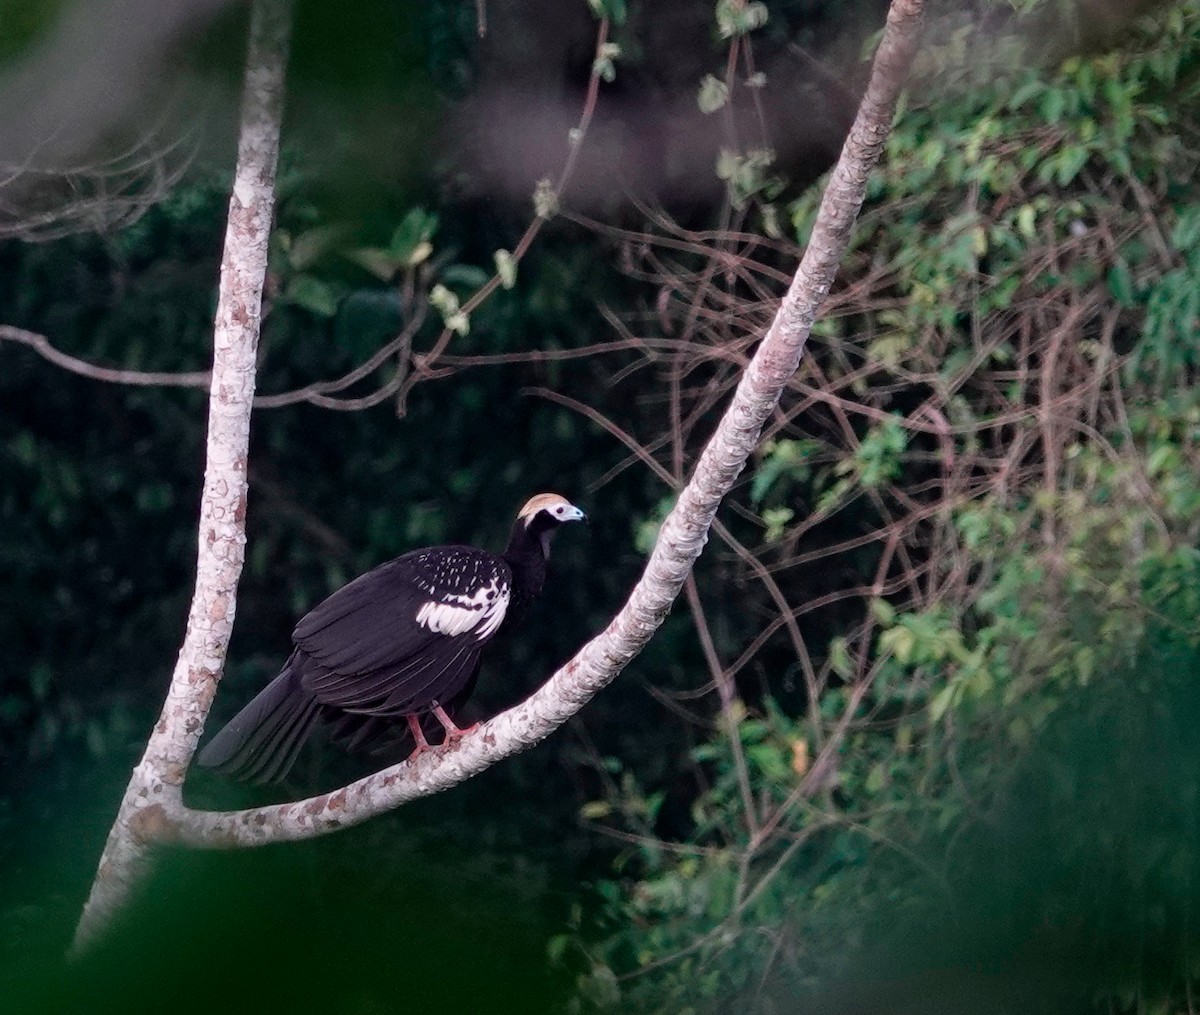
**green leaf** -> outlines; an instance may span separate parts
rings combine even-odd
[[[1171,241],[1176,250],[1183,252],[1187,252],[1200,244],[1200,205],[1193,205],[1180,215],[1171,233]]]
[[[1128,264],[1122,259],[1118,259],[1110,269],[1107,276],[1108,289],[1121,306],[1130,307],[1135,304],[1135,290],[1133,277]]]
[[[552,964],[557,965],[561,963],[568,949],[573,942],[572,936],[568,934],[560,934],[551,937],[547,943],[546,950],[547,958]]]
[[[300,307],[319,317],[331,317],[336,314],[338,306],[338,297],[332,286],[322,280],[310,275],[296,275],[289,280],[283,295],[283,301]]]
[[[884,627],[890,627],[895,623],[896,615],[896,611],[894,607],[884,599],[876,598],[871,601],[871,611],[877,622]]]
[[[751,483],[750,498],[753,504],[760,505],[779,479],[786,478],[799,482],[806,480],[811,472],[806,460],[814,448],[813,442],[786,439],[767,443],[766,456],[759,466]]]
[[[388,251],[378,248],[359,248],[342,253],[345,258],[357,264],[381,281],[390,283],[395,277],[400,266],[392,255]]]
[[[595,820],[602,819],[610,815],[613,809],[611,802],[604,800],[589,801],[581,807],[580,812],[581,816],[588,820]]]
[[[347,231],[344,225],[336,224],[313,228],[295,236],[288,248],[288,262],[295,270],[303,270],[309,267],[322,255],[334,247]]]
[[[1088,149],[1082,146],[1073,146],[1063,150],[1058,157],[1056,180],[1059,186],[1064,187],[1073,181],[1087,162],[1090,156]]]
[[[414,267],[424,261],[433,253],[433,245],[427,241],[422,241],[413,248],[411,252],[404,260],[404,264],[409,267]]]
[[[438,222],[437,216],[420,208],[411,209],[395,230],[387,251],[399,264],[410,267],[420,263],[432,253],[432,246],[430,242],[437,228]]]
[[[1027,81],[1015,91],[1009,99],[1008,106],[1010,110],[1018,110],[1046,87],[1041,80],[1035,78]]]
[[[1056,88],[1044,91],[1039,104],[1039,110],[1042,118],[1052,124],[1061,121],[1065,108],[1065,97],[1062,90]]]
[[[884,632],[880,637],[880,650],[891,654],[902,664],[907,664],[913,657],[917,640],[911,629],[902,625],[898,625]]]
[[[793,520],[795,513],[793,509],[786,507],[774,507],[763,510],[763,519],[765,527],[764,538],[767,542],[774,542],[782,537],[788,524]]]
[[[1022,204],[1020,210],[1016,214],[1016,227],[1026,240],[1032,240],[1037,234],[1038,211],[1032,204]]]
[[[790,748],[786,755],[779,745],[775,743],[761,743],[746,747],[746,753],[747,757],[757,770],[769,779],[776,782],[787,782],[791,780],[792,772],[790,764]]]
[[[650,517],[637,524],[634,530],[634,544],[639,553],[648,555],[653,549],[658,537],[659,530],[666,517],[674,506],[676,498],[674,494],[660,499]]]
[[[1162,444],[1155,448],[1148,457],[1145,468],[1148,475],[1153,478],[1174,467],[1178,460],[1178,455],[1175,447],[1169,444]]]
[[[829,661],[832,669],[836,674],[844,679],[848,679],[853,675],[855,668],[850,655],[847,641],[845,637],[837,636],[830,641],[829,648]]]
[[[931,720],[935,723],[939,722],[951,706],[954,700],[956,691],[956,685],[948,684],[937,693],[930,704],[930,712]]]

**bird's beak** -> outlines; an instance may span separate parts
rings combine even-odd
[[[572,505],[570,511],[563,518],[564,521],[580,521],[587,522],[588,518],[585,512],[579,508]]]

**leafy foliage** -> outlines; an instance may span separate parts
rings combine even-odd
[[[843,1010],[871,994],[870,979],[892,976],[899,989],[872,1005],[903,1008],[905,995],[930,1003],[923,971],[963,963],[1004,970],[1003,985],[963,972],[973,1005],[1053,1006],[1074,976],[1120,1010],[1166,1010],[1200,953],[1186,926],[1197,859],[1191,720],[1200,651],[1200,403],[1196,391],[1195,141],[1200,9],[1188,3],[1144,24],[1122,53],[1070,58],[1045,70],[1022,59],[1019,39],[1003,39],[985,59],[967,60],[952,35],[926,57],[939,99],[912,104],[897,122],[834,316],[823,324],[813,353],[820,386],[848,407],[842,419],[785,431],[766,443],[745,493],[783,588],[790,558],[837,560],[819,536],[854,504],[856,524],[831,529],[826,544],[863,532],[872,510],[894,519],[893,498],[915,518],[879,531],[910,554],[892,582],[887,554],[859,555],[829,579],[830,598],[861,594],[862,614],[843,612],[842,633],[827,640],[814,701],[788,698],[778,655],[762,654],[765,691],[751,710],[733,701],[734,737],[723,724],[691,751],[697,787],[683,831],[664,835],[663,785],[628,773],[585,815],[618,828],[629,845],[611,878],[595,884],[598,912],[578,911],[574,935],[555,949],[595,1009],[692,1010],[777,1010],[782,997]],[[816,210],[808,195],[790,209],[801,242]],[[1056,956],[1057,970],[1040,963],[1035,948]]]
[[[120,785],[159,703],[184,619],[192,569],[204,406],[199,391],[114,388],[57,373],[25,350],[0,349],[0,567],[0,773],[0,952],[19,1007],[74,1008],[130,989],[124,973],[149,954],[165,962],[157,1003],[202,962],[229,974],[177,1003],[208,1010],[270,959],[305,974],[298,1004],[380,1010],[430,1003],[583,1011],[840,1010],[1170,1010],[1194,965],[1197,625],[1200,608],[1200,401],[1196,394],[1200,219],[1194,178],[1200,18],[1195,2],[1164,9],[1111,52],[1035,61],[1025,18],[1070,4],[977,4],[992,20],[984,44],[956,5],[943,5],[923,72],[899,120],[851,257],[799,375],[697,574],[698,609],[678,610],[634,669],[561,738],[451,793],[331,841],[257,857],[179,859],[99,968],[64,975],[56,960],[20,972],[31,950],[55,957],[87,883]],[[721,2],[674,11],[715,47],[680,67],[679,106],[728,132],[702,163],[718,194],[678,223],[634,204],[594,236],[548,177],[514,208],[462,196],[431,156],[436,89],[463,97],[502,30],[477,44],[477,4],[450,0],[421,7],[429,51],[414,54],[407,5],[357,8],[374,37],[404,39],[401,55],[345,46],[325,61],[324,36],[343,15],[311,7],[298,52],[297,121],[281,187],[259,391],[268,396],[351,374],[415,324],[408,339],[335,397],[385,394],[357,413],[299,403],[255,417],[248,557],[232,658],[212,721],[219,722],[276,670],[295,617],[355,574],[412,546],[453,540],[499,545],[512,508],[534,489],[557,487],[593,506],[593,537],[556,555],[554,599],[484,675],[479,708],[494,711],[527,692],[621,601],[675,496],[670,483],[693,459],[810,228],[816,203],[763,96],[788,81],[776,56],[862,14],[862,5]],[[3,321],[43,331],[70,354],[135,370],[201,370],[207,350],[227,182],[201,167],[139,223],[112,235],[0,249]],[[652,8],[592,0],[580,20],[608,17],[614,40],[578,76],[596,70],[620,118],[657,59],[640,34]],[[332,784],[375,763],[313,752],[286,793]],[[310,105],[313,68],[359,84],[328,131]],[[242,791],[198,778],[188,785],[200,803],[240,803]],[[369,101],[395,73],[406,115]],[[513,253],[531,215],[547,221],[528,254]],[[584,167],[600,145],[560,131]],[[445,338],[449,354],[429,373],[422,358]],[[350,997],[339,972],[369,965]],[[587,405],[586,417],[530,390]],[[378,122],[404,121],[384,145]]]

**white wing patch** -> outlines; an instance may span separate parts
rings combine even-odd
[[[488,585],[482,587],[471,595],[444,595],[440,601],[425,602],[419,609],[416,615],[417,623],[436,633],[455,636],[474,631],[479,640],[485,639],[495,632],[504,619],[509,601],[509,588],[497,577]]]

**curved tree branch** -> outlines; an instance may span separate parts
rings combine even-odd
[[[156,833],[153,805],[180,805],[182,786],[223,668],[234,617],[237,585],[244,560],[248,446],[261,306],[274,192],[287,48],[292,18],[292,0],[256,0],[252,13],[238,154],[229,212],[214,333],[214,357],[210,393],[206,469],[200,512],[196,584],[186,631],[165,704],[127,788],[76,931],[74,952],[85,948],[122,907],[143,874]]]
[[[664,522],[643,575],[615,619],[524,702],[485,723],[451,745],[423,753],[332,792],[296,802],[232,812],[191,811],[174,796],[146,810],[159,838],[200,847],[234,847],[310,838],[359,823],[412,800],[450,788],[504,758],[527,749],[546,738],[608,684],[638,654],[664,620],[704,546],[717,509],[758,443],[760,433],[797,367],[813,323],[832,282],[865,195],[868,176],[878,160],[890,128],[895,103],[916,50],[924,0],[893,0],[866,92],[838,162],[829,180],[807,249],[783,301],[685,488]]]
[[[45,335],[6,325],[0,325],[0,341],[8,341],[27,346],[48,361],[63,369],[94,380],[131,386],[168,386],[207,387],[211,379],[211,371],[183,372],[153,372],[104,367],[62,352],[54,347]]]

